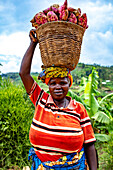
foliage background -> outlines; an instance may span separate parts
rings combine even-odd
[[[22,167],[27,164],[27,158],[29,149],[31,146],[29,142],[29,130],[33,115],[34,109],[34,108],[27,95],[23,87],[18,85],[13,84],[10,80],[5,80],[2,85],[0,89],[0,114],[1,112],[0,127],[1,131],[0,133],[1,145],[0,143],[1,149],[1,160],[0,158],[1,167],[4,169],[10,168],[9,167],[17,165],[17,166]]]
[[[34,107],[32,103],[28,97],[20,79],[18,73],[10,73],[0,76],[0,138],[1,142],[0,146],[1,150],[0,161],[0,165],[1,169],[18,169],[30,164],[27,159],[28,157],[28,152],[31,146],[29,140],[29,131],[33,116],[34,111]],[[100,121],[100,122],[95,120],[94,123],[95,132],[101,134],[105,134],[110,136],[110,140],[106,141],[101,141],[97,140],[96,144],[97,152],[98,150],[99,162],[100,165],[99,170],[103,169],[111,170],[113,166],[113,129],[112,122],[108,124],[104,122]],[[76,69],[72,73],[74,81],[70,94],[72,97],[81,102],[85,105],[87,110],[89,106],[85,104],[84,95],[85,83],[87,83],[89,74],[92,72],[93,65],[86,65],[82,63],[79,63]],[[96,69],[99,73],[98,86],[99,93],[96,94],[95,97],[96,100],[101,101],[101,98],[113,92],[113,66],[109,67],[102,67],[98,65],[95,65]],[[106,98],[99,109],[106,109],[100,111],[106,111],[113,116],[113,98]],[[48,87],[39,81],[37,79],[38,73],[33,73],[32,76],[39,84],[44,90],[48,90]],[[105,81],[109,79],[111,81]],[[103,85],[102,82],[106,82]],[[102,135],[101,138],[102,140]]]

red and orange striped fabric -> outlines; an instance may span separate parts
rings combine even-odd
[[[35,81],[34,83],[30,93],[29,92],[29,96],[31,100],[35,106],[35,111],[34,115],[29,134],[30,141],[38,157],[42,162],[49,161],[55,161],[66,154],[69,154],[75,152],[79,152],[83,146],[83,143],[88,143],[96,141],[91,124],[91,122],[86,110],[82,104],[74,100],[73,100],[69,97],[70,101],[69,105],[65,108],[58,108],[53,101],[52,97],[41,89]]]

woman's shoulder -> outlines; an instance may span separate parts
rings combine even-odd
[[[78,112],[82,112],[86,110],[85,107],[81,102],[74,99],[72,100],[74,107],[77,108],[75,109],[80,111]]]
[[[81,102],[77,101],[76,100],[71,98],[70,96],[66,96],[66,97],[69,101],[68,109],[69,108],[72,110],[79,110],[77,109],[81,110],[85,108]]]
[[[37,103],[35,102],[41,100],[39,99],[46,100],[48,98],[49,94],[42,89],[35,80],[33,84],[33,85],[29,94],[28,94],[30,98],[33,103]]]

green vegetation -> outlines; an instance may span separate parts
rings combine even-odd
[[[0,166],[3,169],[7,169],[13,166],[19,166],[21,169],[24,165],[28,164],[27,162],[27,158],[29,149],[31,146],[28,139],[29,139],[29,130],[33,115],[34,111],[34,108],[27,95],[25,91],[21,86],[13,84],[11,81],[6,79],[2,83],[1,87],[0,88],[0,116],[1,114],[0,121],[0,140],[2,141],[0,145],[1,149],[1,153]]]
[[[102,67],[95,64],[95,68],[91,65],[87,65],[80,63],[77,67],[72,73],[74,81],[73,85],[70,90],[68,94],[70,96],[74,99],[82,103],[86,108],[91,119],[95,134],[96,138],[97,138],[96,147],[98,153],[99,161],[99,170],[111,170],[113,166],[113,106],[113,66],[109,67]],[[2,141],[0,145],[1,147],[1,154],[0,165],[1,169],[7,169],[15,167],[15,169],[21,169],[25,166],[30,164],[27,160],[28,156],[28,152],[31,146],[29,142],[29,130],[32,120],[34,111],[34,107],[27,95],[20,79],[18,73],[9,73],[7,74],[3,74],[0,77],[0,116],[1,114],[0,121],[0,140]],[[37,80],[38,73],[32,73],[33,78],[37,81],[42,88],[47,91],[48,89],[47,85],[44,84]]]
[[[112,170],[113,168],[113,134],[112,132],[109,142],[106,143],[102,142],[104,143],[97,141],[95,146],[97,150],[99,159],[99,170]],[[112,130],[113,132],[113,127]]]
[[[99,78],[98,83],[98,88],[100,92],[101,97],[102,96],[105,96],[105,94],[110,93],[112,90],[113,92],[113,66],[109,67],[106,67],[98,65],[94,64],[96,65],[91,65],[80,63],[79,63],[76,68],[76,69],[72,71],[73,78],[76,85],[76,86],[79,86],[81,82],[81,79],[85,77],[87,79],[90,74],[91,74],[93,67],[95,67],[95,68],[98,73]],[[77,87],[75,88],[73,85],[73,90],[79,94],[78,90],[77,92]]]
[[[108,93],[112,92],[113,90],[113,66],[108,67],[97,65],[96,64],[92,65],[81,63],[79,63],[75,69],[75,70],[72,71],[73,81],[74,81],[73,85],[71,89],[78,94],[79,94],[79,86],[81,82],[81,79],[86,78],[86,80],[91,73],[94,66],[95,68],[98,73],[99,78],[98,81],[98,88],[100,92],[101,97],[102,96],[104,96]],[[16,83],[20,81],[20,78],[18,73],[8,73],[6,74],[2,74],[2,78],[8,78],[8,77],[15,81],[16,81]],[[32,73],[32,76],[36,78],[37,80],[38,73],[36,72],[37,73]],[[47,90],[47,87],[46,88]]]

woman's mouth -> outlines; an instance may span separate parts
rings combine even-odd
[[[63,93],[63,91],[54,91],[54,94],[59,96],[60,95],[64,94]]]

